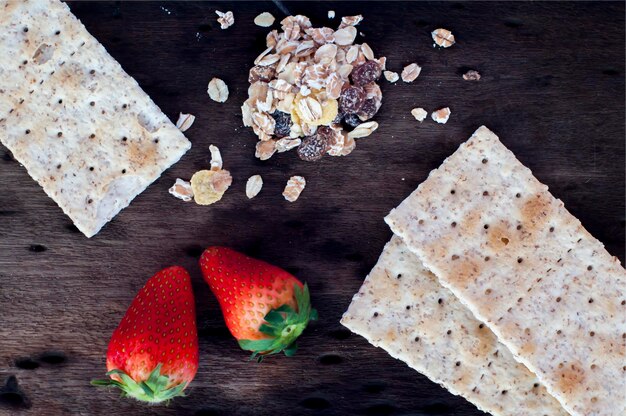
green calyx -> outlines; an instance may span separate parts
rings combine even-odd
[[[302,289],[297,283],[294,287],[294,293],[297,305],[297,311],[287,305],[283,305],[268,312],[264,318],[265,322],[260,326],[259,331],[269,336],[267,339],[255,340],[239,340],[239,344],[242,349],[252,351],[251,359],[256,359],[260,362],[263,356],[275,354],[282,352],[287,356],[293,356],[297,349],[296,340],[302,333],[307,326],[309,322],[318,318],[317,311],[311,307],[309,290],[306,283]]]
[[[167,387],[169,380],[168,376],[160,374],[162,365],[158,364],[151,373],[147,380],[138,382],[134,380],[122,370],[115,369],[105,373],[109,376],[116,375],[120,377],[121,381],[110,379],[96,380],[92,380],[91,384],[95,386],[106,387],[118,387],[122,392],[122,397],[131,397],[142,402],[155,403],[169,402],[173,398],[179,396],[184,396],[183,390],[185,389],[188,383],[184,383],[168,388]]]

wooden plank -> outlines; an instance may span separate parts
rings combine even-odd
[[[196,114],[196,124],[186,133],[193,143],[193,149],[94,238],[87,241],[2,147],[0,154],[0,318],[0,386],[12,375],[17,380],[0,390],[0,414],[48,415],[71,414],[196,415],[325,414],[480,415],[476,409],[340,327],[338,320],[392,234],[381,219],[482,123],[490,127],[591,232],[624,263],[624,3],[348,3],[285,3],[290,12],[309,15],[317,25],[328,25],[326,10],[335,8],[337,16],[362,13],[366,18],[359,28],[377,55],[387,56],[390,69],[399,71],[408,63],[417,62],[425,68],[414,84],[381,82],[384,98],[376,134],[360,141],[354,153],[345,158],[327,158],[314,165],[299,161],[294,153],[278,155],[264,163],[253,158],[255,135],[241,124],[239,107],[247,95],[247,68],[262,49],[267,29],[254,26],[253,17],[268,10],[279,19],[283,16],[272,2],[229,3],[71,2],[73,12],[173,120],[180,111]],[[137,290],[158,268],[179,263],[191,272],[197,299],[201,354],[200,370],[187,398],[173,401],[169,407],[149,407],[118,398],[115,392],[96,392],[87,382],[104,374],[104,355],[108,339]],[[217,304],[201,278],[196,260],[204,245],[225,244],[284,267],[309,282],[321,319],[303,335],[297,359],[277,357],[258,365],[248,361],[224,328]],[[235,182],[222,201],[211,207],[183,204],[166,193],[176,177],[187,177],[208,164],[211,143],[218,145]],[[447,124],[417,123],[408,112],[417,105],[430,110],[449,105],[453,114]],[[308,186],[296,204],[286,203],[280,194],[288,177],[297,173],[307,177]],[[232,93],[225,105],[209,101],[205,86],[214,75],[225,79]],[[433,49],[429,31],[442,26],[453,31],[459,42],[448,50]],[[245,196],[245,181],[251,174],[261,174],[266,182],[262,193],[250,202]],[[236,22],[229,30],[220,30],[213,10],[234,10]],[[460,75],[471,66],[484,76],[476,83],[463,81]]]

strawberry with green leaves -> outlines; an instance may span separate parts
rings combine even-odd
[[[205,280],[218,300],[227,326],[232,334],[238,341],[241,348],[253,352],[252,358],[283,352],[290,357],[296,352],[297,346],[296,341],[311,320],[317,319],[317,312],[311,308],[309,291],[307,285],[303,285],[296,277],[277,267],[249,257],[225,247],[209,247],[203,253],[200,260],[201,269]]]
[[[140,401],[152,403],[166,402],[177,396],[184,396],[183,391],[193,379],[198,369],[198,343],[194,299],[189,275],[183,267],[173,266],[160,271],[152,277],[138,293],[112,336],[108,347],[106,363],[109,379],[92,381],[92,385],[114,387],[121,389],[122,395],[132,397]]]

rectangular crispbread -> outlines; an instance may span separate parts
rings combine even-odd
[[[390,355],[404,362],[454,394],[462,396],[484,411],[496,416],[567,415],[557,401],[551,396],[526,367],[516,361],[506,347],[499,343],[493,333],[473,316],[471,312],[448,290],[441,286],[435,276],[429,272],[398,237],[394,236],[384,249],[378,261],[353,299],[341,322],[352,331],[364,337],[371,343],[386,350]]]
[[[55,62],[46,73],[28,72],[31,67],[26,65],[23,83],[32,78],[42,77],[43,82],[24,95],[20,85],[11,89],[15,80],[0,79],[0,99],[3,107],[11,103],[11,110],[0,122],[0,140],[86,236],[91,237],[190,148],[190,143],[141,89],[138,85],[66,9],[59,1],[34,1],[30,0],[20,13],[13,13],[16,19],[23,18],[24,22],[13,25],[18,28],[28,23],[30,33],[45,32],[55,38],[79,38],[62,47],[54,48],[48,62]],[[31,51],[24,45],[16,45],[4,39],[0,46],[0,52],[6,49]],[[63,18],[48,21],[51,9],[67,11]],[[32,40],[24,38],[19,41],[30,44]],[[53,39],[42,39],[52,44]],[[50,9],[40,6],[45,3]]]
[[[483,126],[435,171],[397,208],[385,219],[391,228],[438,278],[442,285],[452,291],[478,319],[486,323],[516,358],[534,372],[552,395],[558,399],[566,410],[575,415],[625,415],[626,409],[626,274],[622,266],[564,207],[500,141],[495,134]]]

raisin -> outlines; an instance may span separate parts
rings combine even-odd
[[[342,111],[338,111],[337,115],[335,118],[332,122],[332,124],[337,124],[341,123],[342,120],[345,115]]]
[[[356,86],[351,86],[343,90],[339,98],[339,109],[345,114],[353,114],[358,112],[364,101],[366,96],[366,92],[363,88]]]
[[[375,81],[381,77],[382,71],[380,66],[377,62],[373,61],[368,61],[352,70],[351,76],[353,84],[358,86],[362,86]]]
[[[345,122],[348,126],[355,127],[361,124],[361,120],[359,118],[356,114],[347,114],[344,118],[344,124]]]
[[[274,134],[279,137],[289,136],[291,128],[292,123],[290,114],[278,110],[271,114],[272,117],[275,121],[275,125]]]
[[[378,106],[375,98],[372,98],[365,101],[358,112],[358,116],[361,121],[366,121],[372,118],[378,111]]]
[[[316,135],[305,137],[302,141],[302,143],[297,149],[298,156],[305,161],[316,161],[321,159],[328,150],[328,139],[325,134],[314,134]]]
[[[321,137],[323,139],[327,141],[334,135],[334,131],[331,127],[327,126],[319,126],[317,130],[317,135]]]

